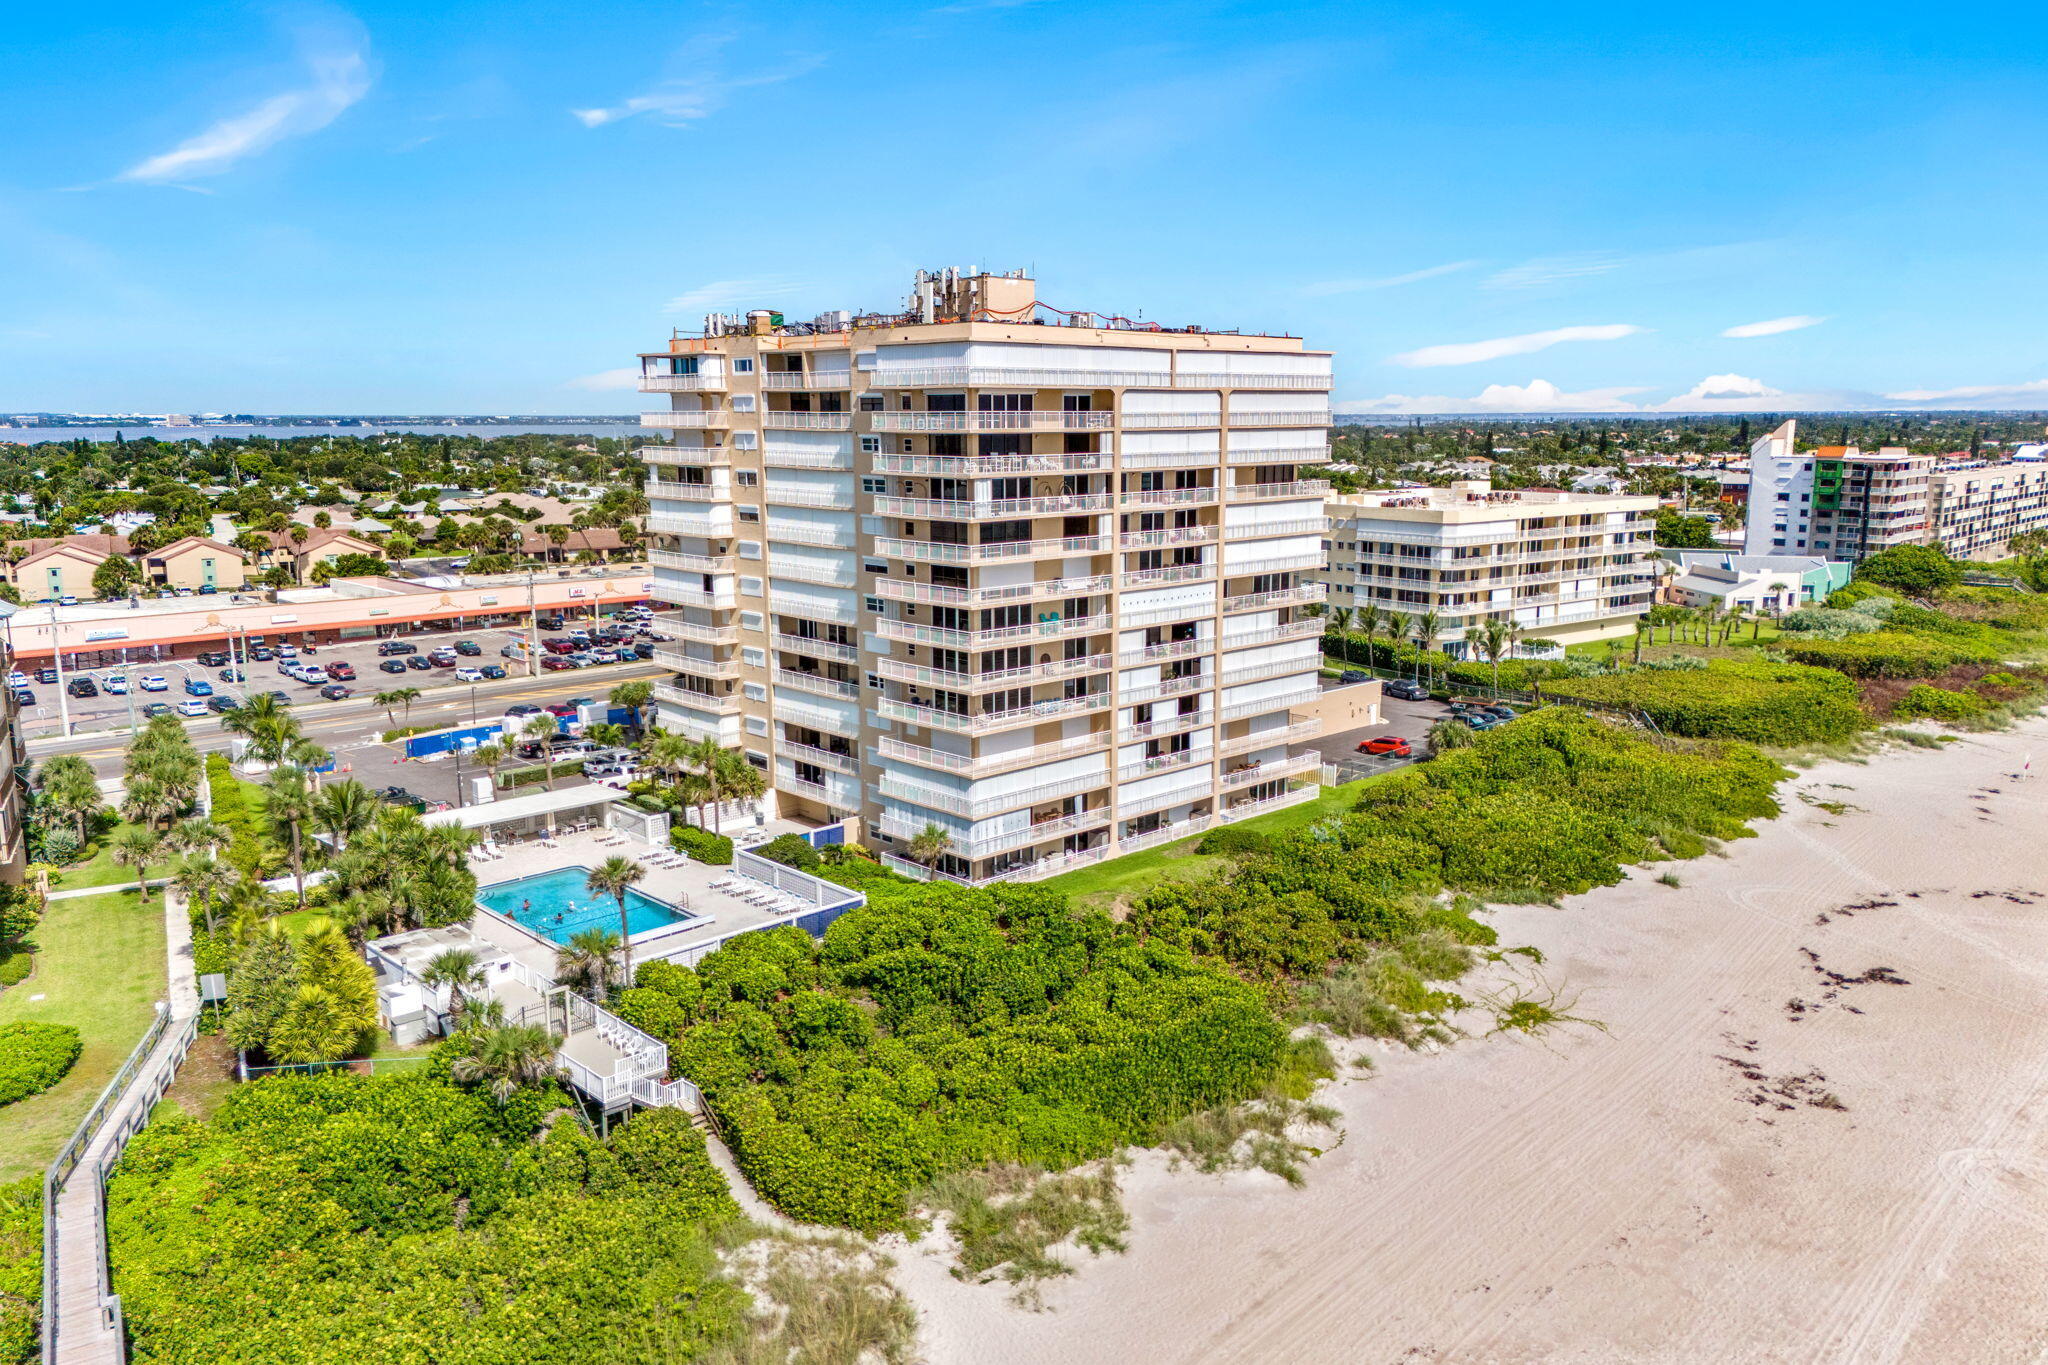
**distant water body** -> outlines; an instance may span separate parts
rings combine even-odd
[[[244,437],[257,436],[281,439],[315,436],[369,437],[385,432],[408,432],[432,435],[491,437],[539,433],[569,435],[607,436],[617,438],[638,437],[644,429],[630,423],[465,425],[392,423],[371,425],[233,426],[160,427],[143,425],[116,427],[48,427],[0,428],[0,441],[28,444],[73,440],[112,441],[118,429],[129,440],[150,437],[172,442],[191,439],[209,441],[218,436]]]

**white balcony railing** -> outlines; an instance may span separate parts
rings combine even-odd
[[[1108,453],[1074,453],[1076,454],[955,456],[876,454],[870,458],[877,473],[919,476],[989,477],[1015,474],[1099,470],[1108,468],[1112,458]]]
[[[1166,385],[1169,375],[1164,371],[1066,370],[952,365],[944,366],[879,368],[869,373],[869,384],[879,388],[970,387],[1053,388],[1066,390],[1131,386],[1156,387]]]
[[[1107,509],[1112,501],[1107,493],[991,500],[974,502],[887,496],[874,497],[873,510],[878,514],[930,520],[959,520],[1001,518],[1009,519]]]
[[[731,452],[729,446],[643,446],[637,452],[643,462],[651,465],[674,467],[715,467],[729,465]]]
[[[645,552],[651,567],[709,573],[734,573],[736,561],[732,555],[706,555],[663,549],[650,549]]]
[[[738,659],[717,660],[690,655],[677,648],[657,646],[652,660],[660,666],[693,676],[717,679],[736,679],[740,674],[741,665]]]
[[[1300,427],[1330,427],[1331,415],[1326,408],[1291,412],[1231,412],[1228,424],[1234,428]]]
[[[880,676],[897,681],[958,691],[977,692],[1106,671],[1110,666],[1110,655],[1100,654],[987,672],[958,672],[887,658],[877,661],[874,669]]]
[[[1217,644],[1213,637],[1198,637],[1182,640],[1167,641],[1119,653],[1117,659],[1119,666],[1132,666],[1198,654],[1212,652]]]
[[[1023,789],[975,798],[956,792],[924,785],[892,772],[883,773],[876,784],[881,794],[970,819],[978,819],[1102,788],[1112,783],[1112,776],[1105,770]]]
[[[769,410],[762,414],[763,427],[768,430],[835,431],[851,431],[853,414],[845,412],[801,412],[781,410]]]
[[[858,613],[851,604],[797,598],[773,592],[772,587],[769,596],[770,609],[774,612],[801,620],[829,621],[838,624],[852,624],[857,621]]]
[[[1069,617],[977,631],[955,630],[884,617],[875,621],[874,630],[885,639],[971,650],[1108,631],[1115,619],[1105,614],[1085,617]]]
[[[1238,703],[1224,707],[1218,715],[1225,721],[1289,710],[1296,706],[1303,706],[1313,703],[1319,695],[1319,688],[1312,687],[1293,693]]]
[[[1081,829],[1103,827],[1109,823],[1112,812],[1106,806],[1093,810],[1027,824],[1012,830],[989,834],[970,840],[955,840],[947,850],[953,856],[972,860],[1025,847]],[[907,841],[915,839],[923,830],[921,823],[915,828],[886,816],[879,822],[883,833]]]
[[[832,510],[852,510],[853,496],[850,491],[779,486],[770,482],[762,493],[764,503]]]
[[[666,683],[657,682],[653,686],[653,695],[657,701],[691,709],[718,714],[737,714],[741,708],[741,697],[737,692],[718,695],[708,694]]]
[[[1123,533],[1118,536],[1118,547],[1125,550],[1207,543],[1216,540],[1218,528],[1212,524]]]
[[[650,479],[643,482],[643,494],[650,499],[698,502],[730,502],[731,488],[709,483],[698,483],[670,480]]]
[[[846,390],[852,386],[852,371],[848,369],[817,371],[758,371],[762,387],[769,391],[797,391]]]
[[[1214,751],[1207,749],[1190,749],[1183,751],[1165,753],[1144,758],[1138,762],[1121,765],[1115,777],[1121,782],[1172,771],[1187,769],[1214,760]]]
[[[1084,536],[1042,540],[957,544],[878,536],[874,542],[877,555],[900,559],[950,563],[981,562],[1087,555],[1108,551],[1111,539],[1107,536]]]
[[[1304,534],[1327,535],[1332,527],[1328,518],[1311,518],[1233,526],[1227,529],[1226,538],[1233,540],[1253,539],[1284,535],[1299,535]]]
[[[807,762],[834,771],[850,774],[858,773],[859,767],[858,758],[851,754],[843,754],[778,736],[774,743],[775,752],[779,755],[797,761]]]
[[[1221,782],[1224,788],[1233,789],[1273,779],[1289,777],[1319,769],[1324,761],[1319,753],[1309,752],[1227,770],[1221,775]]]
[[[850,471],[853,467],[853,457],[850,451],[806,450],[778,450],[772,446],[763,452],[761,461],[764,466],[774,467]]]
[[[772,676],[776,684],[819,695],[845,699],[857,699],[861,693],[858,683],[840,681],[818,674],[789,669],[777,668]]]
[[[883,758],[971,777],[979,777],[1103,750],[1109,746],[1113,737],[1109,731],[1102,730],[1030,747],[983,755],[961,754],[926,747],[891,738],[881,738],[875,751]]]
[[[1221,414],[1215,411],[1196,411],[1147,413],[1127,412],[1120,414],[1120,424],[1125,430],[1172,428],[1219,428],[1223,420]]]
[[[993,733],[1025,725],[1090,713],[1105,708],[1111,700],[1107,692],[1080,697],[1053,699],[1003,711],[962,714],[888,698],[878,702],[878,711],[883,717],[916,725],[970,734]]]
[[[1119,575],[1119,587],[1125,589],[1141,588],[1171,583],[1200,581],[1213,578],[1216,572],[1215,564],[1190,564],[1127,572]]]
[[[1327,596],[1327,585],[1319,582],[1296,585],[1292,587],[1225,598],[1222,605],[1225,614],[1271,607],[1322,602]]]
[[[1300,619],[1257,630],[1226,633],[1221,640],[1221,648],[1225,650],[1317,637],[1323,634],[1328,624],[1322,617]]]
[[[1330,458],[1329,445],[1325,444],[1303,445],[1280,448],[1232,450],[1227,453],[1226,462],[1232,465],[1265,465],[1322,464]]]
[[[1136,705],[1207,689],[1216,686],[1218,679],[1216,674],[1204,672],[1181,677],[1167,679],[1154,683],[1135,685],[1119,689],[1118,700],[1120,705]]]
[[[852,550],[852,530],[817,524],[775,520],[771,518],[766,524],[765,535],[768,540]]]
[[[843,564],[821,564],[770,555],[768,561],[768,575],[774,578],[820,585],[851,588],[857,584],[857,575],[851,563]]]
[[[670,535],[704,538],[728,538],[733,535],[734,517],[732,504],[712,504],[702,516],[691,516],[651,511],[646,518],[646,529],[652,532]]]
[[[1302,804],[1316,799],[1320,794],[1320,788],[1317,784],[1311,783],[1299,786],[1282,794],[1258,800],[1241,801],[1227,806],[1223,815],[1224,822],[1232,822]]]
[[[721,610],[733,609],[737,604],[734,594],[729,585],[724,591],[708,590],[683,586],[658,577],[654,582],[653,595],[661,601],[679,606]]]
[[[1069,577],[979,588],[964,588],[916,582],[898,578],[877,578],[872,590],[875,596],[894,601],[968,606],[1000,604],[1068,597],[1080,597],[1108,591],[1113,581],[1109,575]]]
[[[661,633],[673,635],[679,639],[718,644],[737,644],[739,631],[736,624],[718,625],[707,625],[683,622],[664,617],[659,620],[657,628]]]
[[[644,428],[677,430],[721,429],[730,426],[732,410],[720,408],[694,411],[644,412],[639,415],[641,424]]]
[[[1327,391],[1333,387],[1333,376],[1326,374],[1242,373],[1227,374],[1218,372],[1199,373],[1179,372],[1173,376],[1173,385],[1177,388],[1221,388],[1314,391]]]
[[[662,393],[720,391],[727,387],[727,377],[721,374],[678,375],[674,374],[643,374],[638,387],[641,392],[658,392]]]
[[[1286,498],[1323,498],[1330,492],[1331,484],[1328,480],[1306,479],[1278,482],[1240,483],[1226,486],[1226,500],[1232,502],[1246,502]]]
[[[1126,490],[1120,495],[1123,506],[1189,506],[1213,503],[1217,496],[1217,489],[1212,486],[1188,488],[1140,490]]]
[[[824,658],[857,663],[861,654],[856,646],[810,637],[778,632],[771,635],[771,643],[775,648],[808,657]]]
[[[1219,751],[1226,756],[1286,743],[1318,734],[1324,727],[1320,718],[1311,718],[1221,741]]]
[[[870,414],[870,429],[877,432],[922,433],[1041,431],[1097,431],[1109,429],[1115,422],[1114,414],[1106,411],[1065,411],[1061,410],[993,411],[970,410],[946,412],[878,412]]]

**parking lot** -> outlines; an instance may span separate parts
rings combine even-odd
[[[241,669],[247,676],[239,681],[223,676],[225,665],[189,657],[65,670],[66,703],[73,732],[127,727],[141,719],[150,704],[204,703],[210,693],[241,703],[253,691],[284,691],[296,706],[324,706],[323,686],[296,681],[282,671],[291,660],[250,657]],[[413,687],[423,694],[415,710],[453,688],[463,688],[495,676],[488,671],[502,668],[511,679],[529,676],[525,659],[503,657],[502,649],[527,637],[525,628],[496,627],[484,629],[409,632],[398,638],[418,651],[408,656],[379,656],[382,640],[366,639],[311,649],[295,646],[296,662],[318,667],[346,663],[355,676],[340,683],[358,697]],[[24,669],[33,701],[20,707],[24,734],[55,734],[60,720],[59,687]],[[588,677],[587,692],[606,692],[619,665],[597,665],[577,670],[542,670],[540,675],[572,685]],[[457,654],[451,666],[437,667],[427,658],[434,649],[454,648],[459,642],[473,646],[475,654]],[[539,632],[543,645],[573,629],[592,629],[598,624],[586,616],[563,619],[562,630]],[[80,677],[91,679],[98,694],[89,698],[69,694],[69,683]],[[457,677],[461,669],[478,669],[481,679]],[[282,641],[274,638],[259,648],[274,654]],[[162,679],[161,691],[145,686],[144,679]],[[650,624],[657,636],[663,633],[658,616]],[[110,690],[125,680],[126,694]],[[395,661],[403,671],[379,668]],[[250,655],[260,652],[252,637]],[[636,641],[651,643],[643,634]]]

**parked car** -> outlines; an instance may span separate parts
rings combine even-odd
[[[93,697],[99,695],[99,689],[90,677],[74,677],[67,685],[67,690],[71,696],[79,698]]]
[[[540,630],[551,631],[560,631],[565,625],[564,620],[558,616],[544,616],[539,618],[537,623]]]
[[[1481,712],[1472,712],[1458,718],[1474,731],[1487,731],[1507,723],[1497,717]]]
[[[217,585],[211,584],[202,584],[196,589],[197,595],[215,595],[218,591]]]
[[[578,709],[574,704],[565,702],[547,705],[543,709],[547,714],[560,718],[568,718],[573,719],[577,714]]]
[[[271,662],[278,656],[268,646],[256,645],[251,647],[248,657],[253,661],[260,662]]]
[[[407,668],[414,671],[431,671],[433,665],[424,657],[414,654],[406,657],[404,662]]]
[[[454,643],[452,647],[456,654],[467,657],[479,657],[482,653],[482,647],[474,641],[466,640],[461,640]]]
[[[541,641],[541,646],[547,653],[555,655],[565,655],[575,652],[576,646],[574,642],[565,638],[558,637]]]
[[[66,606],[74,606],[78,605],[78,598],[74,595],[65,594],[59,597],[58,601],[59,605]]]
[[[196,698],[191,698],[179,703],[176,709],[179,715],[187,717],[202,717],[210,714],[205,702]]]
[[[632,652],[635,659],[642,660],[649,660],[653,658],[654,652],[654,645],[644,641],[634,645]]]
[[[205,700],[205,704],[210,711],[219,714],[225,714],[240,708],[241,703],[232,697],[217,694]]]
[[[341,683],[330,683],[320,689],[320,695],[324,698],[331,700],[339,700],[348,698],[354,694],[353,689]]]
[[[31,707],[36,705],[35,693],[26,688],[15,688],[12,693],[18,706],[25,707]]]
[[[356,679],[357,674],[353,665],[345,661],[338,661],[325,665],[325,672],[330,679],[337,681],[351,681]]]
[[[402,674],[407,671],[406,663],[403,659],[395,658],[387,658],[380,661],[378,665],[380,671],[387,673]]]
[[[283,660],[294,660],[299,656],[296,647],[290,644],[280,644],[276,650],[276,657]]]
[[[1412,701],[1426,700],[1429,696],[1429,690],[1417,681],[1406,679],[1399,679],[1385,684],[1384,695]]]
[[[540,660],[540,668],[547,670],[565,670],[572,669],[578,666],[566,656],[552,654]]]
[[[444,652],[438,651],[429,657],[429,664],[431,668],[454,668],[458,661],[456,656],[451,652]]]
[[[217,676],[223,682],[241,682],[246,680],[246,674],[240,669],[233,667],[227,667],[219,670]]]
[[[455,676],[459,681],[475,683],[483,681],[484,675],[481,669],[465,666],[456,668]]]
[[[201,665],[207,667],[218,667],[229,664],[232,659],[227,651],[206,651],[196,655],[196,661]]]
[[[36,677],[37,682],[47,685],[56,683],[58,679],[57,672],[54,667],[45,667],[38,670]]]
[[[126,695],[129,690],[129,681],[126,675],[117,674],[107,676],[104,680],[104,690],[110,695]]]
[[[389,804],[409,806],[416,810],[425,810],[429,803],[425,799],[400,786],[393,785],[381,789],[378,794],[381,800]]]
[[[1356,747],[1358,752],[1379,756],[1412,757],[1412,747],[1407,739],[1394,736],[1381,736],[1361,741]]]
[[[417,647],[410,643],[399,640],[384,640],[378,644],[377,653],[381,656],[402,656],[417,653]]]
[[[483,677],[488,680],[496,680],[508,677],[508,671],[503,667],[496,664],[484,665],[480,670]]]
[[[189,697],[203,697],[212,695],[213,688],[210,682],[197,678],[187,678],[183,685],[183,690]]]
[[[283,691],[273,690],[267,694],[280,705],[287,706],[292,705],[294,700],[291,695]]]
[[[154,718],[158,716],[173,714],[173,709],[168,703],[160,702],[146,703],[141,712],[145,718]]]
[[[1363,670],[1345,670],[1340,673],[1338,680],[1340,683],[1349,684],[1369,681],[1373,675]]]
[[[139,680],[139,687],[146,692],[160,692],[168,690],[168,679],[163,675],[152,674],[142,676]]]
[[[631,759],[599,759],[585,762],[582,773],[588,777],[598,778],[605,777],[629,777],[638,773],[639,765]]]

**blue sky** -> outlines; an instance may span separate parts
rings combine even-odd
[[[2039,66],[2048,7],[1998,4],[1287,4],[964,0],[938,5],[436,2],[328,8],[203,4],[16,7],[0,169],[0,410],[591,413],[649,407],[617,371],[710,308],[892,307],[918,265],[1029,266],[1054,305],[1299,335],[1338,354],[1338,403],[1356,411],[2048,406],[2048,97]]]

